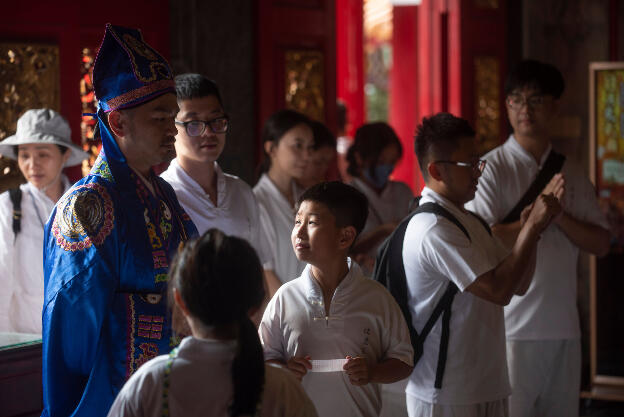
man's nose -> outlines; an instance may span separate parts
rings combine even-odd
[[[177,136],[178,134],[178,130],[175,123],[175,118],[171,118],[170,121],[170,123],[168,123],[166,129],[166,133],[171,136]]]

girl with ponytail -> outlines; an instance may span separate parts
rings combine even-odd
[[[207,416],[226,417],[249,416],[317,416],[314,407],[298,382],[284,369],[265,365],[261,344],[255,327],[249,318],[261,305],[264,298],[263,271],[255,251],[245,240],[227,235],[216,229],[210,229],[200,238],[188,244],[178,255],[170,271],[171,297],[183,313],[193,334],[185,339],[170,354],[157,357],[144,364],[129,380],[120,392],[110,411],[108,416]]]

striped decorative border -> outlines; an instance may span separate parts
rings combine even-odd
[[[175,93],[175,81],[171,79],[165,79],[167,80],[162,80],[151,83],[139,88],[130,91],[107,101],[106,104],[110,109],[107,111],[112,111],[118,108],[141,98],[148,96],[161,90],[171,89]]]

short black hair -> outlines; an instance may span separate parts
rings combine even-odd
[[[186,73],[175,76],[175,82],[176,94],[178,101],[205,97],[210,96],[216,96],[222,108],[223,104],[218,86],[215,82],[200,74],[194,73]]]
[[[399,157],[402,157],[403,148],[400,140],[393,128],[385,122],[373,122],[364,124],[357,129],[353,143],[348,150],[346,158],[348,163],[347,172],[352,176],[357,177],[362,175],[362,168],[355,157],[356,152],[362,160],[371,162],[370,167],[373,178],[375,177],[374,168],[383,150],[388,146],[396,146],[399,152]]]
[[[535,60],[523,60],[515,66],[506,79],[505,88],[505,96],[509,95],[515,90],[527,87],[537,89],[541,94],[550,95],[557,99],[561,97],[565,88],[565,82],[561,73],[557,68],[552,65]]]
[[[337,144],[336,138],[326,125],[318,121],[314,120],[310,122],[312,128],[314,139],[314,149],[317,150],[324,147],[330,147],[335,149]]]
[[[475,131],[470,125],[467,120],[457,117],[449,113],[439,113],[433,116],[423,118],[422,123],[417,126],[414,145],[416,154],[424,179],[428,178],[427,166],[432,156],[439,158],[448,158],[459,146],[458,140],[465,137],[475,137]]]
[[[368,214],[368,201],[365,195],[355,188],[339,181],[331,181],[317,184],[307,189],[299,198],[296,206],[297,212],[303,202],[308,201],[324,204],[336,219],[336,226],[341,227],[354,226],[358,235],[364,228]]]

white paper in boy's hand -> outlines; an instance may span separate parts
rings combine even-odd
[[[346,363],[347,363],[348,359],[334,359],[330,360],[310,360],[312,367],[308,372],[339,372],[344,371],[343,368]]]

